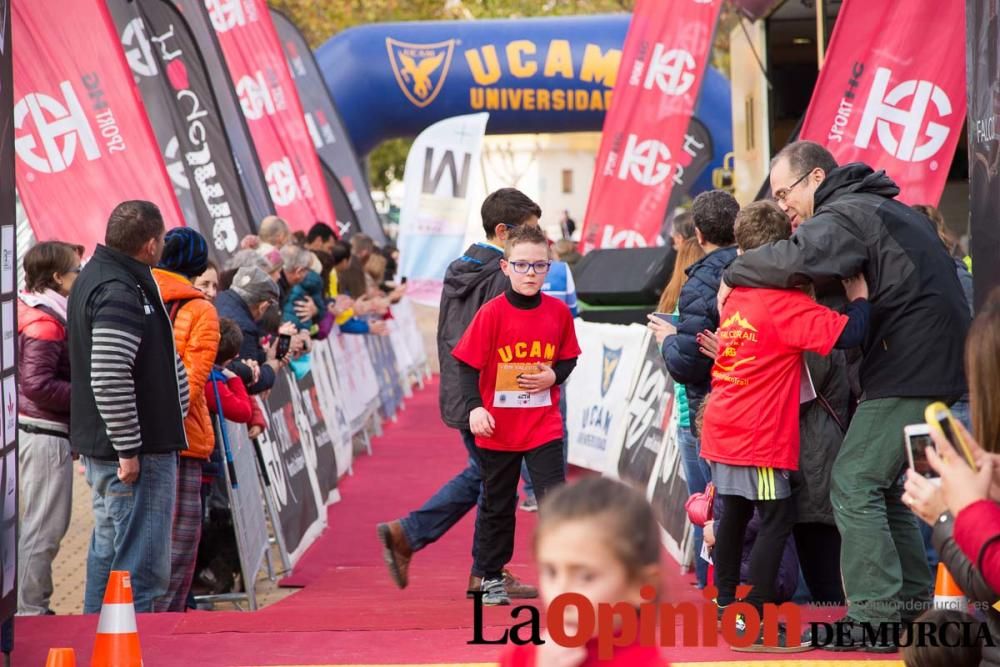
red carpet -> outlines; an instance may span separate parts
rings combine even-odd
[[[472,603],[463,597],[469,573],[473,512],[442,539],[416,555],[410,568],[411,586],[399,592],[387,576],[374,526],[417,507],[464,465],[464,452],[456,432],[442,426],[438,417],[435,382],[412,398],[396,424],[387,424],[384,436],[375,440],[372,457],[362,456],[354,462],[355,475],[342,481],[342,501],[329,509],[329,528],[302,559],[293,576],[305,588],[279,603],[255,613],[227,612],[194,612],[186,614],[140,615],[138,624],[146,666],[175,665],[406,664],[493,662],[500,652],[496,646],[468,646],[472,636]],[[81,665],[89,663],[97,616],[17,618],[15,629],[14,665],[43,665],[49,646],[73,646]],[[534,515],[518,512],[517,548],[511,567],[519,576],[536,581],[530,547]],[[744,663],[753,658],[724,648],[668,649],[670,659],[678,662],[727,661]],[[667,598],[672,602],[701,600],[689,577],[679,575],[676,564],[667,565]],[[512,624],[508,609],[486,609],[487,638],[495,637]],[[794,659],[832,660],[843,654],[821,653],[789,655]],[[810,620],[836,617],[838,609],[810,614]],[[842,657],[857,659],[864,656],[847,654]]]

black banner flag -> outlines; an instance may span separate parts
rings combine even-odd
[[[114,18],[128,62],[138,85],[187,225],[201,232],[207,239],[215,257],[221,263],[238,249],[240,238],[254,232],[253,216],[245,195],[207,72],[189,28],[176,9],[159,0],[108,0],[107,4]]]
[[[237,95],[212,23],[218,22],[222,24],[228,20],[227,9],[220,7],[206,8],[204,0],[155,0],[173,5],[184,17],[201,54],[229,140],[232,153],[241,177],[253,217],[253,228],[256,229],[262,219],[275,213],[264,174]],[[144,0],[144,6],[153,0]],[[215,6],[223,3],[209,3]]]
[[[990,291],[1000,284],[1000,264],[996,261],[1000,254],[1000,48],[1000,0],[966,0],[967,41],[968,129],[970,191],[970,224],[972,267],[975,303],[978,311],[982,307]]]
[[[321,161],[337,178],[360,225],[360,231],[370,236],[380,245],[385,244],[385,235],[354,148],[329,93],[311,50],[296,26],[284,14],[272,9],[271,14],[302,104],[308,126]],[[329,188],[339,217],[344,209],[337,199],[336,188]],[[347,238],[359,229],[353,225],[342,237]],[[338,221],[338,226],[346,221]]]
[[[340,181],[321,158],[320,164],[329,195],[332,201],[338,218],[335,225],[331,224],[340,239],[349,239],[352,234],[360,229],[357,215],[350,205],[349,196],[344,189]]]

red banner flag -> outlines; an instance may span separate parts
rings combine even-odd
[[[581,238],[582,252],[598,247],[643,247],[657,244],[672,186],[683,179],[683,171],[695,154],[686,134],[698,97],[711,48],[714,29],[722,2],[718,0],[638,0],[627,36],[610,109],[605,119],[601,143]]]
[[[799,136],[822,144],[830,150],[839,163],[862,162],[883,170],[901,187],[900,199],[909,203],[938,204],[966,115],[964,3],[954,0],[844,0],[828,51]]]
[[[158,205],[168,228],[184,224],[166,169],[104,0],[47,0],[43,2],[18,2],[13,4],[13,23],[17,45],[14,55],[14,124],[17,186],[36,238],[40,240],[61,240],[85,245],[89,255],[104,240],[108,215],[121,200],[146,199]]]
[[[332,225],[337,221],[299,98],[265,0],[243,0],[223,6],[209,1],[207,6],[245,115],[276,211],[294,230],[306,230],[319,220]]]

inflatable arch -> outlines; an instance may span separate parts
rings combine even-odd
[[[452,116],[489,110],[489,134],[600,131],[618,71],[621,49],[632,16],[625,14],[579,17],[503,20],[384,23],[355,27],[338,34],[317,49],[316,59],[359,155],[365,155],[387,138],[414,136],[434,122]],[[708,130],[714,148],[711,162],[694,185],[694,192],[711,187],[711,169],[721,167],[725,154],[732,150],[730,86],[725,76],[709,67],[695,116]]]

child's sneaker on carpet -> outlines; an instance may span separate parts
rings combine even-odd
[[[511,601],[506,590],[502,576],[495,578],[484,578],[481,587],[482,592],[485,594],[481,603],[485,606],[503,606],[510,605]]]
[[[732,650],[737,652],[760,653],[792,653],[809,651],[815,648],[810,644],[803,643],[800,641],[793,641],[789,643],[785,624],[779,622],[778,627],[777,642],[773,644],[765,644],[764,635],[764,628],[761,629],[756,640],[750,646],[744,647],[731,646]]]
[[[521,503],[519,507],[522,511],[529,512],[538,512],[538,505],[536,497],[533,495],[528,495]]]

